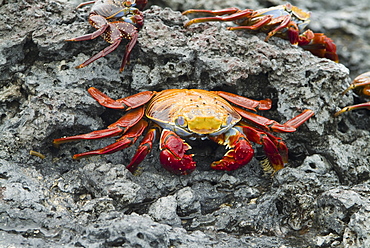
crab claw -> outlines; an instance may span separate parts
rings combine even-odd
[[[243,132],[247,137],[250,141],[262,145],[267,158],[266,162],[264,164],[264,169],[270,171],[275,172],[285,167],[283,163],[287,161],[287,155],[288,151],[286,146],[284,142],[280,139],[272,135],[248,126],[243,126],[242,128]]]
[[[327,36],[322,33],[314,33],[310,30],[308,30],[299,36],[299,38],[298,45],[304,49],[309,51],[316,56],[329,59],[335,62],[339,62],[339,60],[338,56],[336,52],[336,46],[332,39],[328,38]]]
[[[195,170],[196,165],[192,158],[193,154],[189,155],[185,154],[187,150],[191,149],[190,145],[189,145],[176,134],[170,130],[164,129],[161,136],[160,141],[160,161],[164,168],[171,172],[175,174],[182,175],[187,175],[191,173],[191,172]]]
[[[231,148],[224,156],[221,160],[213,162],[211,165],[211,168],[217,170],[226,170],[228,171],[235,170],[247,164],[252,158],[254,154],[254,151],[250,143],[245,136],[245,135],[235,128],[231,128],[227,133],[216,136],[210,138],[220,144],[225,145],[229,148]]]

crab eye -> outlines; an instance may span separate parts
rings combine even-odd
[[[226,127],[230,125],[233,119],[231,115],[229,113],[226,121],[226,124],[223,124],[222,127]]]
[[[177,125],[181,127],[185,127],[186,126],[186,122],[183,116],[179,116],[175,121],[176,125]]]

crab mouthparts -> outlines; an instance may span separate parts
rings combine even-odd
[[[213,133],[217,131],[221,128],[222,124],[222,121],[214,117],[195,117],[189,121],[188,122],[188,128],[191,132],[199,134],[208,134]]]

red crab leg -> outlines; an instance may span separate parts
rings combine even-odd
[[[298,37],[298,44],[299,46],[303,46],[307,45],[315,38],[315,34],[309,29],[307,30]],[[290,33],[288,33],[288,37],[290,37]]]
[[[250,126],[249,124],[243,121],[240,121],[238,124],[237,128],[242,128],[246,127],[254,129],[254,131],[262,133],[268,136],[268,137],[275,145],[279,151],[279,153],[281,156],[284,163],[287,163],[288,161],[288,149],[284,141],[279,137],[277,137],[268,132],[266,132],[261,129],[259,129],[255,127]],[[247,135],[249,135],[247,132],[244,132],[244,129],[240,129],[242,132],[246,134],[248,139],[253,142],[256,143],[261,144],[254,140],[253,137]]]
[[[81,41],[94,39],[101,35],[105,34],[107,35],[103,38],[108,42],[112,44],[93,56],[75,68],[82,68],[90,64],[100,58],[105,56],[113,51],[118,47],[121,42],[123,38],[131,40],[126,47],[126,50],[122,62],[120,69],[121,73],[129,60],[130,53],[136,43],[138,38],[137,29],[134,25],[126,22],[113,22],[109,23],[105,18],[99,15],[93,14],[89,16],[89,23],[98,30],[93,33],[70,39],[66,41]]]
[[[356,83],[351,84],[342,94],[342,95],[346,94],[349,90],[355,90],[358,95],[362,95],[365,96],[370,97],[370,80],[366,82]],[[370,77],[370,72],[369,75]]]
[[[244,29],[253,30],[257,30],[269,23],[272,19],[272,17],[271,15],[267,15],[262,17],[255,23],[256,24],[246,26],[246,25],[239,26],[233,27],[227,27],[228,30],[237,30]]]
[[[76,8],[78,8],[91,4],[93,4],[97,1],[86,1],[88,2],[84,2],[78,5]]]
[[[65,40],[67,41],[82,41],[94,39],[102,35],[106,31],[108,27],[112,28],[111,24],[109,24],[105,18],[99,15],[90,15],[89,17],[89,21],[92,25],[98,29],[95,32],[78,37],[70,39]],[[78,66],[76,66],[77,69],[82,68],[88,65],[98,59],[108,54],[117,48],[120,43],[122,39],[122,38],[114,41],[111,45],[92,57],[87,60]]]
[[[268,130],[276,132],[293,132],[301,125],[311,117],[315,114],[312,110],[306,110],[304,111],[300,114],[283,124],[281,124],[273,120],[271,120],[265,117],[249,112],[237,107],[233,107],[244,119],[246,121],[255,125],[256,125],[265,130]]]
[[[115,50],[119,45],[121,43],[122,39],[116,39],[111,45],[107,47],[103,50],[96,54],[95,55],[76,67],[76,69],[79,69],[85,67],[98,59],[103,57]]]
[[[138,33],[136,27],[131,24],[125,22],[121,23],[116,23],[116,24],[121,32],[123,37],[130,40],[128,44],[126,46],[125,53],[121,64],[120,71],[121,72],[123,71],[126,64],[128,63],[131,52],[133,48],[137,42],[138,38]]]
[[[117,139],[115,143],[109,145],[103,148],[83,153],[77,154],[76,153],[73,157],[74,159],[78,159],[95,155],[110,154],[124,149],[130,146],[135,143],[138,138],[144,131],[148,124],[145,120],[142,119],[135,125],[126,132],[121,138]]]
[[[298,39],[298,35],[299,31],[298,27],[295,23],[291,21],[291,17],[292,16],[288,15],[284,17],[280,25],[273,30],[269,32],[266,38],[265,37],[265,41],[268,41],[270,37],[271,37],[281,30],[282,29],[289,27],[288,29],[290,30],[292,29],[297,31],[297,39],[291,39],[291,43],[293,44],[297,44]]]
[[[153,144],[153,141],[156,140],[159,135],[160,130],[158,126],[153,126],[155,127],[150,128],[140,143],[129,165],[125,166],[129,171],[134,172],[137,168],[137,167],[145,158],[150,152],[152,148]]]
[[[290,126],[296,128],[297,128],[305,122],[314,115],[314,112],[312,110],[306,109],[300,114],[294,117],[283,124],[285,126]]]
[[[103,57],[115,50],[120,44],[122,40],[122,36],[114,37],[112,33],[114,31],[111,29],[116,29],[116,28],[112,23],[102,25],[97,31],[91,34],[90,34],[76,38],[71,41],[76,41],[89,40],[89,35],[91,40],[97,37],[96,35],[100,34],[100,35],[104,33],[104,32],[108,32],[107,28],[109,27],[110,28],[109,32],[111,33],[111,38],[110,36],[111,42],[112,40],[111,45],[110,45],[84,62],[78,66],[76,66],[77,69],[82,68],[90,64],[98,59]],[[105,18],[104,18],[100,16],[96,15],[89,18],[91,18],[97,17],[98,18],[103,18],[101,19],[105,21],[103,22],[107,22]],[[125,62],[123,66],[127,63],[126,53],[122,63]],[[121,64],[121,66],[120,71],[124,70],[123,69]]]
[[[368,103],[363,103],[355,105],[349,106],[346,107],[335,113],[334,116],[336,117],[345,112],[352,111],[352,110],[361,109],[365,108],[370,110],[370,102],[366,102]]]
[[[353,90],[359,95],[370,97],[370,72],[366,72],[356,77],[351,84],[342,94],[343,95],[347,93],[348,91]]]
[[[147,5],[148,1],[149,0],[136,0],[135,2],[136,6],[139,10],[143,10],[143,8]]]
[[[113,51],[119,46],[122,41],[122,37],[120,37],[114,39],[112,44],[90,58],[75,68],[78,68],[76,69],[82,68],[90,64],[100,58],[105,56]],[[121,64],[120,71],[121,72],[123,71],[125,66],[129,60],[130,53],[137,42],[138,36],[136,29],[135,28],[135,32],[131,34],[127,33],[124,33],[122,29],[123,37],[124,37],[130,40],[131,41],[127,44],[125,53]],[[118,23],[117,26],[131,26],[135,27],[131,24],[127,23]],[[74,41],[78,41],[76,38]],[[113,24],[109,24],[110,26]],[[83,37],[78,37],[81,38]]]
[[[68,41],[80,41],[91,40],[96,38],[103,34],[109,26],[108,23],[104,17],[97,15],[93,15],[89,17],[89,20],[91,20],[95,23],[99,24],[99,28],[95,32],[81,36],[65,40]]]
[[[217,10],[208,10],[194,9],[190,9],[183,12],[182,11],[182,15],[194,14],[209,14],[215,16],[230,14],[232,14],[236,13],[240,11],[240,9],[233,7],[229,8],[228,8]]]
[[[289,26],[287,32],[287,37],[291,44],[296,45],[300,45],[301,40],[303,35],[300,35],[300,32],[299,28],[296,23],[292,22],[291,22],[287,25]]]
[[[271,108],[272,102],[270,99],[260,100],[253,100],[245,97],[230,93],[222,91],[212,91],[212,92],[237,105],[254,111],[259,110],[268,110]]]
[[[310,30],[308,30],[299,36],[299,38],[298,45],[304,49],[309,51],[313,54],[319,57],[326,58],[327,58],[334,61],[335,62],[339,62],[339,60],[338,56],[336,52],[336,46],[333,41],[333,40],[321,33],[314,33]]]
[[[284,162],[287,162],[288,158],[287,154],[288,150],[284,142],[279,138],[272,135],[248,126],[243,126],[239,128],[241,128],[243,133],[246,135],[249,140],[255,143],[262,145],[270,165],[273,167],[274,171],[277,171],[284,168]]]
[[[133,108],[136,108],[145,104],[153,97],[156,92],[150,91],[146,91],[142,92],[123,98],[115,100],[112,99],[105,94],[103,93],[99,90],[91,86],[88,90],[89,94],[101,105],[110,108],[114,109],[118,109],[129,110]]]
[[[356,77],[351,84],[342,94],[342,95],[346,94],[349,90],[354,90],[356,94],[361,95],[366,97],[370,97],[370,72],[366,72]],[[337,116],[345,112],[357,109],[365,108],[370,109],[370,102],[366,102],[368,103],[365,103],[349,106],[342,109],[336,113],[335,112],[335,116]]]
[[[78,135],[67,137],[56,139],[53,140],[53,144],[56,145],[57,145],[73,141],[76,141],[84,139],[97,139],[109,137],[116,136],[120,135],[122,133],[122,129],[121,128],[117,126],[118,127],[114,127],[107,129],[95,131],[92,132],[87,134]]]
[[[207,22],[218,21],[236,21],[244,18],[248,18],[255,12],[252,10],[248,9],[242,10],[240,11],[239,9],[235,8],[230,8],[228,9],[218,10],[214,11],[204,10],[189,10],[182,13],[185,15],[191,13],[207,13],[213,15],[231,14],[230,16],[226,16],[226,17],[222,16],[206,17],[193,19],[187,22],[184,26],[187,27],[195,23]]]
[[[277,137],[269,133],[266,133],[273,143],[274,143],[278,150],[280,155],[282,158],[284,164],[288,162],[288,149],[284,141],[279,137]]]
[[[113,124],[109,125],[107,129],[100,130],[91,132],[86,134],[77,135],[63,138],[56,139],[52,142],[57,145],[68,142],[81,140],[98,139],[116,136],[122,135],[130,128],[136,124],[140,121],[144,114],[144,108],[142,107],[130,111]]]
[[[194,154],[188,155],[184,153],[188,150],[192,148],[175,133],[169,130],[165,129],[162,132],[160,140],[160,161],[164,168],[171,172],[175,174],[182,175],[186,175],[190,173],[195,170],[196,165],[192,158]]]
[[[213,162],[211,165],[211,168],[217,170],[226,170],[228,171],[235,170],[247,164],[252,158],[254,154],[254,151],[250,143],[245,136],[245,135],[235,128],[232,128],[225,133],[214,137],[209,137],[214,141],[222,145],[224,145],[228,148],[230,148],[221,160]]]
[[[290,30],[291,36],[290,40],[292,44],[297,44],[298,42],[299,30],[297,26],[294,22],[291,21],[291,16],[288,15],[281,18],[281,22],[279,26],[276,27],[276,28],[269,32],[265,39],[265,41],[267,41],[274,35],[281,30],[285,28],[289,27],[288,29]],[[246,26],[240,25],[242,26],[230,27],[226,28],[229,30],[239,30],[244,29],[253,30],[257,30],[270,23],[273,18],[274,17],[270,15],[266,15],[259,19],[255,24]],[[295,32],[291,31],[295,30]]]

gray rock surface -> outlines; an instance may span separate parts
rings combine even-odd
[[[82,69],[73,68],[108,45],[101,38],[82,42],[66,42],[65,39],[88,33],[93,30],[86,21],[88,8],[75,10],[76,3],[31,0],[19,1],[0,1],[0,58],[0,247],[285,247],[369,247],[370,221],[369,185],[370,173],[370,112],[366,110],[347,113],[337,118],[332,117],[339,108],[361,100],[351,94],[340,96],[355,74],[369,70],[368,47],[369,8],[361,10],[366,0],[355,5],[343,0],[330,4],[322,1],[312,1],[299,6],[325,17],[313,19],[311,27],[317,32],[323,31],[337,43],[342,64],[318,58],[282,39],[272,37],[268,43],[263,41],[266,35],[227,31],[224,23],[203,23],[184,29],[183,24],[188,18],[178,12],[188,8],[210,8],[236,6],[247,9],[247,4],[236,1],[207,3],[187,1],[155,2],[145,12],[145,25],[139,35],[139,41],[131,54],[131,62],[122,74],[118,72],[123,53],[124,45],[109,55]],[[126,168],[135,147],[110,155],[93,157],[76,161],[71,159],[71,155],[105,146],[114,140],[108,139],[63,144],[59,149],[52,146],[52,139],[104,128],[121,116],[121,112],[106,109],[95,102],[86,91],[90,86],[97,87],[113,98],[120,98],[145,90],[161,90],[171,88],[199,88],[209,90],[225,90],[255,99],[271,98],[274,104],[272,109],[260,114],[283,123],[308,107],[317,113],[294,133],[281,135],[289,147],[289,164],[272,177],[264,174],[258,161],[263,155],[259,146],[255,146],[258,155],[246,166],[234,172],[211,171],[208,165],[224,153],[224,149],[208,141],[191,142],[198,169],[188,176],[173,175],[161,168],[157,144],[134,176]],[[252,1],[252,8],[265,7],[282,3],[279,1]],[[31,150],[45,154],[45,160],[28,154]]]

